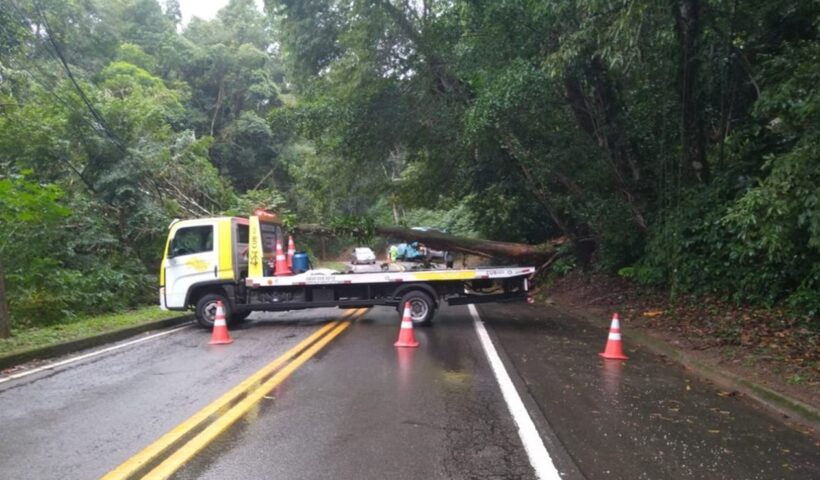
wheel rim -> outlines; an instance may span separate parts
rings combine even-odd
[[[410,301],[410,311],[411,319],[415,322],[420,322],[424,320],[428,314],[429,308],[428,303],[420,299],[414,299]]]
[[[207,303],[203,309],[203,316],[208,323],[214,323],[216,314],[217,306],[216,300],[211,302]]]

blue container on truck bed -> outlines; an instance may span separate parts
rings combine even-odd
[[[304,252],[298,252],[293,255],[292,262],[292,271],[296,274],[304,272],[309,269],[309,262],[308,255]]]

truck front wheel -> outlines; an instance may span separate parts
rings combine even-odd
[[[431,325],[436,306],[433,300],[428,294],[418,290],[414,290],[404,294],[398,308],[400,317],[403,315],[404,307],[408,301],[410,304],[410,316],[415,326],[427,326]]]
[[[216,312],[217,301],[221,301],[226,319],[231,317],[231,309],[226,297],[220,294],[215,294],[211,293],[203,296],[199,299],[196,305],[195,315],[196,319],[200,326],[207,329],[213,328]]]

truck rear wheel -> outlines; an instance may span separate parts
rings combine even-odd
[[[226,319],[231,318],[232,313],[229,303],[224,295],[211,293],[203,296],[199,299],[196,305],[195,315],[196,319],[200,326],[207,329],[213,328],[216,312],[217,301],[221,301]]]
[[[404,294],[398,307],[400,318],[403,314],[404,306],[408,301],[410,304],[410,315],[413,322],[414,326],[427,326],[431,325],[436,306],[432,298],[425,292],[418,290],[414,290]]]

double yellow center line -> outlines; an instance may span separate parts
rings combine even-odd
[[[151,479],[165,479],[171,476],[193,457],[248,412],[266,395],[280,384],[297,369],[347,328],[353,320],[363,315],[367,310],[363,308],[349,311],[340,319],[323,326],[301,342],[198,412],[165,434],[157,440],[104,476],[103,480],[140,478]]]

